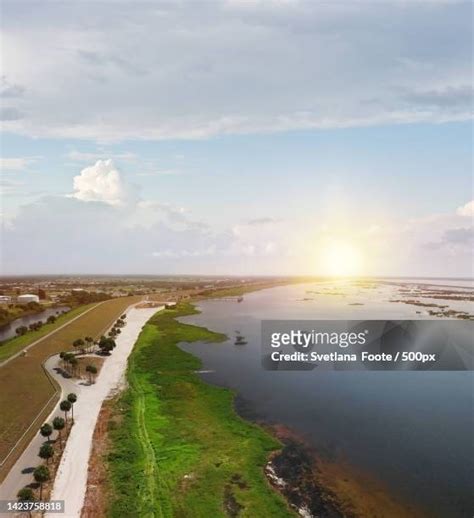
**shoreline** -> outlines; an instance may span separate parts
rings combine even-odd
[[[383,516],[393,518],[403,515],[409,517],[422,517],[422,513],[409,506],[395,500],[390,493],[378,486],[375,495],[370,492],[376,484],[370,484],[364,488],[357,480],[356,476],[339,463],[324,461],[295,434],[283,426],[270,427],[267,423],[258,422],[245,412],[239,411],[239,396],[233,391],[229,401],[230,411],[234,417],[253,427],[257,426],[263,433],[277,441],[265,457],[265,461],[260,468],[266,484],[276,493],[283,497],[290,511],[280,515],[284,516],[296,514],[305,518],[318,515],[323,511],[326,518]],[[117,494],[117,488],[111,480],[118,475],[110,472],[110,465],[104,466],[105,459],[95,457],[89,468],[86,499],[81,518],[91,518],[98,509],[103,513],[107,505],[105,501]],[[118,438],[116,431],[107,430],[103,420],[114,421],[114,430],[117,422],[126,425],[128,411],[123,405],[127,394],[123,393],[112,402],[102,406],[100,419],[98,420],[94,434],[98,434],[102,445],[106,445],[107,454],[120,455],[120,451],[116,450]],[[232,492],[225,499],[230,504],[229,512],[231,516],[238,516],[241,505]],[[223,393],[232,391],[203,381],[194,369],[193,374],[199,377],[200,383]],[[192,353],[182,351],[178,345],[185,340],[179,340],[173,345],[182,353],[201,363]],[[171,319],[176,327],[190,325],[179,322],[178,318],[185,315],[179,314]],[[384,515],[372,513],[373,509],[384,509]],[[198,312],[194,305],[188,304],[193,312]],[[131,361],[126,376],[130,377]],[[112,516],[117,516],[112,512],[106,512]],[[206,331],[210,331],[204,328],[197,328]]]
[[[349,465],[339,460],[325,458],[302,438],[290,429],[279,424],[268,428],[282,443],[282,449],[271,454],[265,472],[272,486],[285,496],[290,505],[304,518],[315,516],[324,516],[324,518],[398,518],[402,516],[408,518],[427,518],[426,512],[394,496],[391,491],[369,475],[356,471]]]
[[[233,408],[234,392],[204,383],[196,373],[200,365],[200,360],[176,346],[183,341],[222,341],[225,337],[201,327],[181,323],[175,318],[195,313],[192,304],[183,303],[177,308],[155,315],[144,328],[131,355],[127,372],[128,387],[112,403],[112,416],[104,415],[108,421],[106,442],[109,446],[89,468],[88,490],[82,518],[88,518],[99,512],[106,516],[121,517],[130,515],[143,516],[155,512],[170,516],[174,513],[193,516],[237,516],[244,508],[253,515],[283,517],[295,516],[282,496],[271,487],[263,473],[269,453],[280,448],[280,443],[264,429],[241,418]],[[103,429],[105,424],[102,420],[97,427],[96,433]],[[102,481],[99,496],[97,485],[98,478]],[[99,506],[106,502],[106,511]],[[106,472],[108,480],[101,479]]]

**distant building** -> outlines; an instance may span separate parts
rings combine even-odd
[[[19,295],[17,298],[17,302],[20,304],[26,304],[31,302],[35,302],[39,303],[39,296],[34,294],[25,294],[23,295]]]
[[[83,293],[85,290],[82,288],[74,288],[71,290],[72,294]]]
[[[177,304],[177,303],[173,301],[169,301],[165,303],[165,309],[172,309],[176,308]]]
[[[2,295],[1,297],[0,295],[0,304],[10,304],[13,297],[7,296]]]

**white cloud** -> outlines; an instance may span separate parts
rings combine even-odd
[[[6,129],[29,135],[106,140],[128,139],[205,138],[211,135],[422,122],[435,123],[472,118],[472,93],[471,2],[317,2],[313,1],[263,2],[226,2],[211,0],[207,2],[163,2],[138,4],[120,3],[120,9],[111,9],[109,2],[95,3],[92,17],[87,3],[35,3],[11,2],[4,11],[3,67],[9,82],[23,95],[11,98],[4,114]],[[39,56],[38,41],[43,42]]]
[[[221,254],[229,248],[231,240],[227,235],[214,233],[198,227],[187,227],[176,230],[164,222],[155,222],[149,228],[139,224],[129,224],[137,204],[111,205],[107,203],[86,203],[75,198],[55,197],[45,197],[21,207],[17,215],[2,228],[2,272],[8,274],[60,272],[109,273],[169,273],[215,271],[216,265],[212,263],[214,254]],[[26,241],[35,251],[35,255],[21,253]],[[224,272],[226,268],[220,261],[218,265]],[[202,261],[203,256],[210,260]],[[54,248],[55,254],[49,253]]]
[[[7,171],[19,171],[27,169],[28,165],[34,162],[36,160],[33,158],[0,158],[0,170]]]
[[[115,206],[123,204],[128,199],[128,194],[119,172],[115,167],[112,160],[99,160],[92,166],[84,168],[79,175],[74,177],[73,181],[74,193],[69,196],[85,202],[101,202]]]
[[[474,217],[474,200],[471,201],[462,206],[457,209],[457,214],[461,216],[472,217]]]
[[[96,152],[80,152],[76,150],[72,150],[66,155],[69,159],[80,162],[82,161],[87,162],[104,159],[106,156],[110,159],[117,160],[127,160],[127,161],[136,159],[136,155],[132,153],[128,152],[111,154],[111,153],[105,150]]]

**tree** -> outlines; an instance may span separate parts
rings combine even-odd
[[[74,348],[81,348],[82,352],[85,352],[84,349],[85,342],[84,341],[82,338],[77,338],[79,339],[74,340],[73,345]]]
[[[67,397],[67,400],[71,403],[72,417],[72,421],[74,424],[74,404],[77,400],[77,395],[74,393],[69,393]]]
[[[54,430],[58,431],[58,438],[60,442],[60,445],[62,448],[61,432],[64,428],[65,427],[65,423],[64,419],[58,416],[53,419],[53,426]]]
[[[92,384],[92,380],[95,376],[97,373],[97,368],[93,365],[87,365],[86,368],[86,372],[88,373],[89,379],[89,383]]]
[[[44,465],[41,465],[34,469],[33,475],[36,482],[40,484],[40,494],[39,499],[41,502],[42,498],[42,494],[43,484],[49,480],[50,480],[50,472],[48,467]]]
[[[54,454],[54,450],[50,443],[44,443],[40,448],[38,456],[43,459],[45,459],[49,464],[49,460]]]
[[[123,320],[125,319],[127,315],[125,314],[123,314],[123,316],[122,314],[120,318]]]
[[[110,353],[116,345],[115,341],[111,338],[101,337],[100,341],[99,342],[99,347],[101,350],[103,354],[110,354]]]
[[[19,502],[34,502],[35,498],[33,490],[29,487],[25,487],[21,489],[20,489],[17,494],[17,498]],[[31,511],[28,511],[28,516],[31,517]]]
[[[22,336],[26,334],[28,332],[28,328],[25,326],[19,326],[19,327],[15,329],[15,331],[18,336]]]
[[[47,319],[47,323],[50,324],[52,324],[56,322],[56,316],[52,315],[50,315]]]
[[[73,353],[69,352],[65,352],[63,356],[64,361],[67,363],[73,358],[76,356]]]
[[[41,426],[40,430],[40,434],[44,437],[49,441],[51,436],[53,432],[53,429],[51,425],[47,423],[45,423]]]
[[[39,330],[42,326],[43,325],[42,321],[38,321],[29,325],[29,330],[31,331],[35,331]]]
[[[77,358],[73,355],[72,356],[69,360],[69,364],[71,365],[72,374],[75,374],[78,366],[78,362]]]
[[[71,360],[76,357],[73,353],[69,352],[61,352],[59,356],[62,360],[62,364],[63,368],[64,369],[68,371],[68,373],[72,375],[71,368]]]
[[[60,410],[64,412],[65,416],[65,422],[67,422],[67,415],[69,411],[70,411],[72,406],[70,402],[67,400],[63,400],[60,404]]]
[[[31,502],[35,500],[33,490],[29,487],[24,487],[18,491],[17,496],[18,500],[22,502]]]
[[[85,339],[84,339],[87,345],[89,352],[94,342],[94,339],[90,336],[86,336]]]

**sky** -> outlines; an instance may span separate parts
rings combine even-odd
[[[473,277],[474,212],[472,164],[472,3],[447,0],[401,0],[320,2],[297,0],[218,0],[137,2],[125,1],[2,1],[0,24],[1,34],[1,269],[3,274],[114,273],[118,274],[367,275]]]

